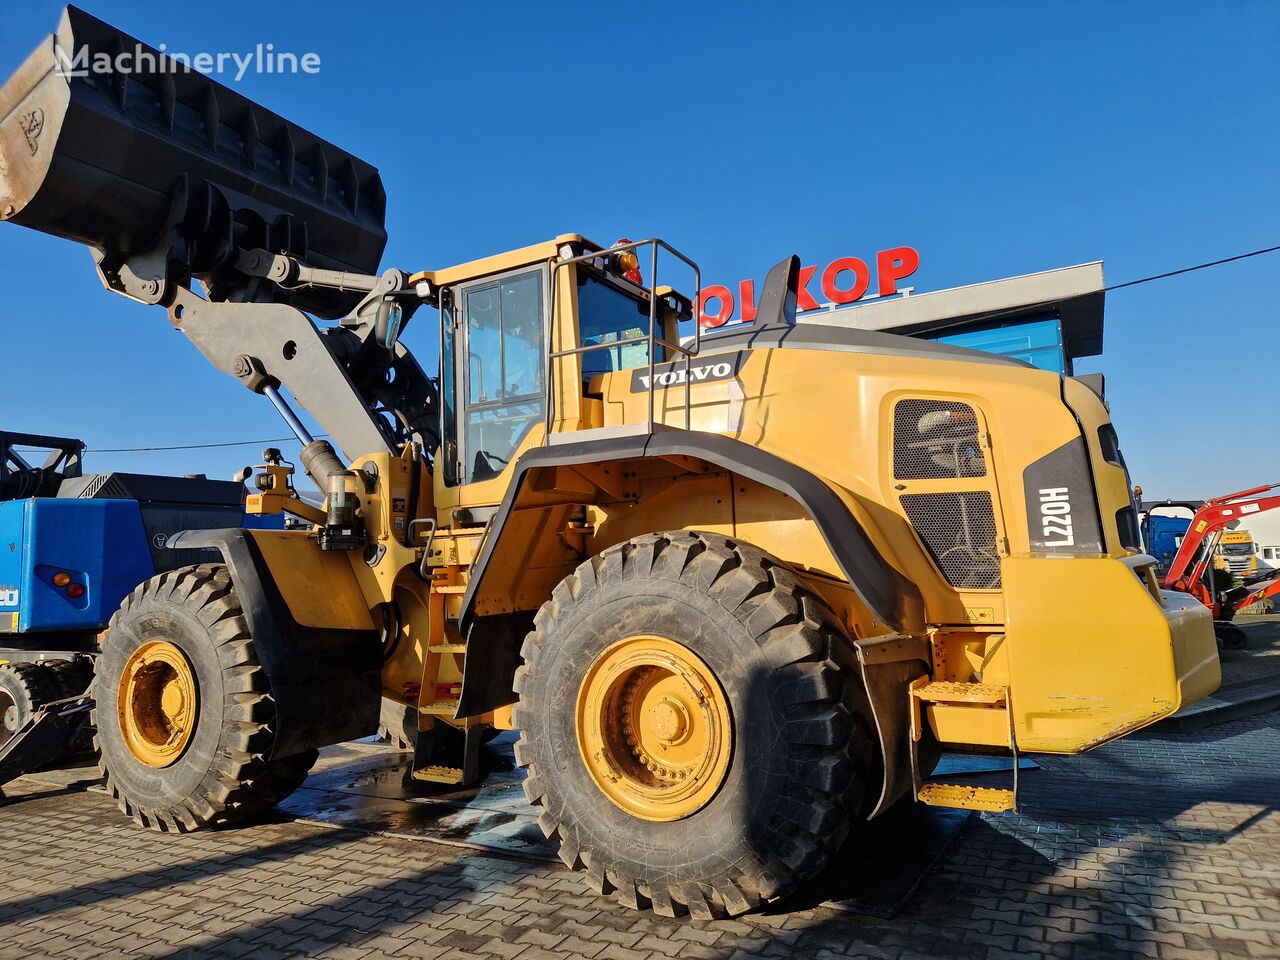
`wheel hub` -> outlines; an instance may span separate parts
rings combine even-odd
[[[121,679],[117,712],[125,742],[135,758],[145,765],[158,768],[166,767],[177,761],[188,745],[195,728],[198,699],[198,687],[191,663],[178,647],[166,641],[150,641],[136,649],[126,663]]]
[[[683,743],[688,739],[690,724],[689,712],[683,701],[670,697],[665,697],[648,709],[649,726],[662,745],[668,747]]]
[[[723,782],[732,752],[733,732],[728,701],[714,673],[701,659],[679,643],[666,638],[645,635],[622,640],[602,652],[588,671],[579,690],[576,715],[579,749],[587,769],[597,786],[616,806],[641,819],[663,823],[689,816],[709,803]]]
[[[0,692],[0,716],[2,716],[2,728],[0,728],[0,743],[6,740],[19,730],[19,712],[17,704],[7,693]]]

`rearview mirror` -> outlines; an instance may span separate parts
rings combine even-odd
[[[389,352],[393,351],[400,335],[403,319],[403,308],[398,302],[390,298],[384,298],[379,306],[375,326],[375,337],[379,345]]]

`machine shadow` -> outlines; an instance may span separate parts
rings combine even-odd
[[[238,870],[288,861],[295,857],[332,849],[359,841],[363,837],[356,832],[333,830],[302,839],[289,840],[144,870],[133,871],[125,876],[76,885],[0,904],[0,926],[17,923],[69,909],[99,904],[151,891],[162,890],[177,884],[223,875]],[[31,800],[42,800],[72,792],[81,792],[73,788],[31,796]]]
[[[1021,814],[972,817],[889,915],[868,910],[854,897],[848,903],[852,912],[819,911],[788,947],[793,955],[813,956],[824,950],[853,953],[911,949],[913,955],[948,958],[1053,954],[1083,960],[1152,956],[1170,942],[1207,956],[1245,955],[1246,941],[1230,935],[1227,924],[1185,923],[1188,900],[1216,900],[1224,895],[1216,883],[1204,887],[1202,858],[1220,857],[1219,848],[1232,843],[1280,810],[1280,772],[1247,770],[1219,778],[1213,787],[1168,781],[1153,791],[1149,771],[1129,792],[1112,795],[1114,782],[1106,784],[1107,800],[1081,802],[1093,779],[1122,780],[1136,773],[1132,762],[1110,757],[1094,767],[1097,776],[1072,780],[1048,770],[1029,777]],[[908,817],[893,823],[897,809],[865,830],[855,829],[829,869],[796,894],[769,906],[765,914],[786,915],[830,901],[825,886],[833,882],[847,888],[901,884],[904,878],[892,852],[898,847],[908,854],[920,842]],[[1230,879],[1232,903],[1264,905],[1274,899],[1275,870],[1250,861],[1246,845]],[[1250,725],[1244,735],[1280,724],[1280,713]],[[1204,920],[1211,920],[1218,908],[1206,903]],[[1235,809],[1203,805],[1230,803]]]
[[[359,947],[362,943],[387,936],[385,926],[421,922],[436,916],[441,908],[481,892],[484,880],[468,875],[467,858],[461,857],[347,894],[329,898],[297,912],[235,928],[197,945],[175,947],[164,953],[152,954],[153,960],[201,960],[214,957],[240,956],[261,950],[277,950],[292,956],[311,956],[338,947]],[[472,936],[460,930],[449,931],[437,943],[470,952],[490,938]]]
[[[856,825],[824,871],[791,895],[737,921],[670,920],[627,912],[610,900],[594,896],[562,869],[470,851],[406,871],[388,863],[397,876],[370,876],[368,886],[325,893],[325,875],[307,874],[316,899],[294,899],[289,912],[212,934],[189,946],[169,946],[165,958],[202,958],[271,950],[305,956],[341,946],[381,948],[382,938],[432,939],[432,944],[462,953],[476,951],[496,935],[510,943],[531,929],[554,936],[562,909],[597,911],[600,922],[671,938],[684,924],[721,931],[721,941],[698,955],[729,958],[747,940],[796,956],[909,948],[933,956],[977,959],[995,948],[1022,954],[1047,948],[1075,958],[1136,956],[1180,927],[1163,925],[1183,894],[1169,881],[1194,849],[1225,844],[1276,811],[1280,798],[1280,771],[1239,762],[1257,739],[1280,728],[1278,713],[1190,735],[1139,735],[1138,742],[1185,751],[1189,761],[1221,765],[1212,778],[1168,776],[1154,792],[1150,774],[1130,750],[1101,751],[1038,771],[1024,780],[1023,814],[986,817],[901,804],[874,823]],[[310,836],[173,864],[0,904],[0,926],[266,865],[277,865],[363,841],[364,832],[332,830]],[[441,921],[449,915],[486,912],[501,906],[503,919],[475,934]],[[783,783],[751,780],[744,807],[778,803]],[[1240,942],[1182,931],[1189,949],[1238,953]],[[1206,801],[1248,806],[1232,819],[1207,820],[1195,810]],[[753,730],[740,749],[761,750],[789,732],[780,727]],[[777,685],[762,672],[752,681],[750,697],[777,697]],[[1239,893],[1263,897],[1262,882],[1245,878]],[[177,916],[174,923],[198,927],[199,919]],[[440,847],[424,847],[424,859],[440,857]],[[1082,878],[1080,865],[1093,864]]]
[[[766,647],[767,665],[751,671],[745,693],[745,716],[777,718],[772,729],[751,729],[734,746],[753,775],[746,777],[746,797],[738,816],[747,824],[752,848],[771,851],[789,868],[803,874],[811,871],[813,860],[828,851],[826,867],[787,896],[764,906],[764,915],[777,916],[824,907],[888,921],[900,910],[971,821],[972,812],[926,807],[906,796],[874,821],[855,819],[839,849],[829,850],[836,806],[845,800],[816,785],[825,781],[832,769],[854,771],[848,799],[854,806],[869,809],[880,792],[881,764],[870,759],[876,750],[858,746],[857,738],[875,734],[854,721],[854,742],[846,746],[831,742],[833,734],[832,717],[847,715],[834,688],[812,700],[815,684],[810,675],[820,662],[812,652],[790,643],[783,657],[794,659],[780,665]],[[789,757],[785,776],[756,776],[754,772],[769,769],[768,754],[781,753]]]

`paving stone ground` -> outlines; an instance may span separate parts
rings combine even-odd
[[[1023,957],[1280,957],[1280,712],[1190,734],[1139,736],[1079,758],[1050,758],[1023,779],[1022,815],[975,817],[895,918],[876,919],[810,907],[804,896],[740,920],[698,923],[634,914],[587,892],[577,877],[555,866],[477,854],[450,847],[289,821],[187,836],[161,836],[136,829],[102,794],[60,790],[24,781],[11,786],[12,801],[0,808],[0,959],[111,957],[191,958],[312,956],[338,959],[467,957],[529,960],[792,957],[934,957],[976,960]]]
[[[1280,682],[1280,613],[1262,615],[1240,615],[1235,620],[1236,624],[1244,629],[1249,639],[1248,648],[1238,651],[1224,651],[1222,659],[1223,687]]]

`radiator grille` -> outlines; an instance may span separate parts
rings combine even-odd
[[[896,479],[940,479],[986,476],[986,465],[979,438],[978,424],[973,408],[963,403],[921,399],[905,399],[895,405],[894,448],[894,475]]]
[[[996,546],[996,528],[991,494],[987,492],[964,492],[960,493],[910,494],[901,496],[901,503],[912,525],[951,586],[964,589],[998,589],[1001,585],[999,561]]]

